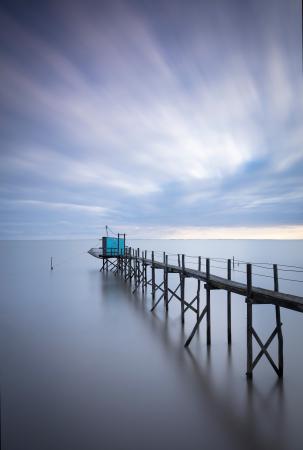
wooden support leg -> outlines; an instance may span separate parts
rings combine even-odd
[[[154,258],[154,251],[152,251],[152,263],[151,267],[152,277],[152,302],[154,305],[155,297],[155,275]]]
[[[227,329],[228,345],[231,345],[231,293],[229,292],[227,292]]]
[[[206,291],[206,298],[207,314],[206,318],[207,326],[207,345],[211,345],[211,320],[210,313],[211,315],[210,308],[210,290],[207,286]]]
[[[202,281],[198,280],[198,284],[197,297],[196,296],[197,300],[197,321],[199,320],[200,308],[200,288],[201,282]]]
[[[182,274],[180,277],[180,284],[181,302],[181,323],[184,324],[185,306],[185,276]]]
[[[131,274],[131,280],[136,279],[136,267],[135,252],[133,255],[133,258],[131,262],[132,266],[131,272],[132,276]]]
[[[124,279],[126,282],[128,275],[128,259],[125,255],[123,262],[124,260]]]
[[[116,269],[114,273],[116,277],[119,273],[120,271],[120,264],[121,262],[119,257],[118,258],[117,256],[116,261],[115,267]]]
[[[252,295],[252,271],[251,264],[247,264],[247,297],[246,301],[247,305],[247,370],[246,374],[248,378],[252,378],[253,370],[264,354],[279,377],[283,377],[283,339],[281,327],[280,312],[279,306],[275,306],[276,316],[276,327],[264,345],[253,327],[252,306],[251,293]],[[278,368],[267,350],[276,335],[278,335],[278,355],[279,357]],[[253,359],[253,336],[261,349],[255,359]],[[277,266],[274,264],[275,287],[275,291],[278,291]]]
[[[182,254],[182,273],[180,277],[180,284],[181,302],[181,323],[184,324],[185,318],[185,277],[184,273],[185,269],[185,256],[186,255]]]
[[[211,343],[211,320],[210,313],[211,315],[210,308],[210,288],[207,282],[206,287],[206,302],[207,314],[206,319],[207,325],[206,323],[207,335],[207,345],[209,346]],[[206,260],[206,271],[207,281],[209,281],[210,277],[210,260],[208,257]]]
[[[155,269],[153,265],[152,268],[152,295],[152,301],[154,304],[155,298]]]
[[[139,276],[141,277],[142,283],[141,287],[142,291],[143,294],[144,292],[144,263],[142,259],[141,264],[141,266],[139,262],[139,266],[140,274]],[[142,253],[142,258],[143,256],[143,251]],[[140,277],[139,279],[140,281]]]
[[[136,253],[135,266],[135,278],[134,276],[135,280],[135,285],[137,285],[138,279],[138,262],[137,255]]]
[[[168,272],[166,269],[165,279],[166,278],[165,296],[165,309],[168,313],[168,303],[169,305],[168,296]]]
[[[252,265],[248,263],[246,268],[247,282],[247,295],[246,299],[247,307],[247,369],[246,374],[247,378],[252,378],[253,364],[253,346],[252,339],[253,333],[252,335],[253,330],[252,321],[252,304],[251,300],[252,286]]]
[[[195,334],[200,324],[200,323],[203,319],[203,318],[207,312],[207,307],[206,305],[202,312],[197,321],[191,333],[184,346],[186,347],[189,346],[189,345]]]
[[[197,301],[197,321],[199,320],[200,308],[200,296],[201,282],[202,281],[198,280],[197,295],[196,297]],[[201,271],[201,256],[199,256],[198,263],[198,269],[200,273]]]
[[[129,255],[128,264],[128,275],[129,281],[131,284],[132,274],[132,263],[131,254]]]
[[[138,258],[137,263],[137,281],[140,285],[140,262]]]
[[[277,304],[275,307],[276,319],[276,323],[278,338],[278,375],[279,377],[283,377],[283,343],[282,326],[280,312],[280,308]],[[273,265],[274,285],[274,289],[277,293],[279,290],[278,267],[276,263],[275,264]]]
[[[253,338],[252,329],[253,331],[252,322],[252,304],[249,298],[246,300],[247,306],[247,369],[246,374],[247,378],[252,378],[253,364],[253,349],[252,336]]]
[[[143,277],[143,281],[145,292],[147,292],[147,261],[146,263],[147,257],[147,251],[145,251],[144,254],[144,266]]]
[[[168,258],[166,254],[165,256],[165,260],[164,277],[164,301],[166,313],[168,310],[168,274],[168,270],[167,266],[168,262]]]
[[[228,345],[231,345],[231,292],[229,291],[227,291],[227,331]],[[229,280],[231,280],[231,261],[232,260],[228,259],[227,274],[228,281]]]
[[[283,343],[282,326],[280,314],[280,308],[279,306],[275,306],[276,318],[276,323],[278,335],[278,357],[279,377],[283,377],[284,366],[283,357]]]

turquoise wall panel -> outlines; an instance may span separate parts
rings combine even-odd
[[[124,251],[125,243],[123,238],[105,237],[104,236],[102,240],[103,242],[103,255],[106,256],[122,256],[124,255]]]

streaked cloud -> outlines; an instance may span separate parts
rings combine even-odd
[[[74,225],[79,232],[90,228],[92,221],[104,216],[112,225],[148,227],[189,230],[193,227],[239,228],[280,229],[286,226],[296,234],[302,221],[303,107],[301,68],[297,56],[300,49],[296,39],[300,25],[298,19],[299,2],[275,3],[248,2],[246,6],[251,13],[246,17],[237,1],[217,8],[214,2],[190,2],[191,8],[179,1],[172,7],[169,2],[155,3],[153,8],[131,1],[109,3],[53,2],[48,23],[56,22],[57,33],[46,23],[42,7],[37,6],[33,17],[5,3],[0,11],[1,61],[0,106],[1,133],[0,138],[0,170],[3,219],[18,216],[21,224],[23,214],[39,223],[37,211],[42,210],[46,222],[52,217],[53,224],[68,220],[68,213],[90,213]],[[63,233],[58,224],[53,226],[52,233]]]
[[[69,211],[82,212],[87,213],[91,213],[101,215],[107,214],[107,209],[99,206],[89,205],[84,205],[71,203],[53,202],[49,202],[33,200],[17,200],[17,203],[27,206],[27,205],[36,207],[40,209],[44,208],[45,209],[52,209],[59,210],[63,209]]]

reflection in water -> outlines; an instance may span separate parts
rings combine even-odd
[[[25,243],[2,243],[0,260],[2,277],[1,320],[0,334],[3,434],[2,446],[5,450],[110,449],[156,450],[213,449],[300,449],[303,435],[301,423],[302,398],[301,381],[303,370],[301,354],[295,343],[303,340],[303,332],[298,314],[283,312],[285,347],[285,378],[283,383],[278,380],[264,357],[257,366],[254,380],[247,382],[245,375],[246,341],[246,311],[243,299],[232,297],[232,347],[227,346],[226,319],[226,296],[217,291],[212,294],[212,346],[207,348],[205,323],[202,323],[189,348],[184,349],[184,343],[190,332],[195,319],[195,314],[186,314],[184,327],[180,322],[180,304],[176,301],[170,302],[168,315],[164,310],[162,302],[151,314],[151,294],[142,294],[141,289],[132,296],[130,283],[111,273],[100,273],[97,261],[85,255],[78,260],[49,272],[49,261],[44,255],[75,254],[95,244],[79,242]],[[259,334],[266,337],[271,329],[272,309],[263,306],[256,309],[254,320]],[[193,298],[195,284],[187,281],[187,298]],[[202,289],[201,308],[206,304]],[[170,276],[171,287],[178,279]]]
[[[234,404],[216,388],[212,375],[212,350],[210,346],[204,346],[206,357],[204,362],[193,353],[190,348],[183,349],[185,339],[185,328],[179,323],[179,319],[171,321],[167,312],[163,310],[151,314],[146,295],[142,296],[139,294],[131,295],[129,290],[125,291],[124,281],[118,280],[117,292],[122,290],[129,303],[156,335],[157,340],[161,341],[161,345],[165,348],[168,358],[173,358],[178,370],[183,371],[188,383],[194,386],[198,399],[200,395],[203,407],[212,412],[216,419],[230,436],[235,448],[257,449],[266,450],[274,444],[276,449],[285,448],[283,442],[283,381],[279,379],[275,380],[267,393],[262,393],[252,379],[244,383],[247,388],[243,411],[235,410]],[[274,425],[277,432],[275,436],[267,436],[259,426],[259,417],[260,411],[267,416],[277,412],[275,418],[279,421]],[[228,375],[233,364],[232,346],[226,345],[226,367],[221,370]],[[109,294],[108,288],[112,290],[112,286],[104,281],[100,283],[104,298]],[[200,329],[196,337],[197,342],[201,341]],[[232,382],[231,376],[227,376],[228,382]],[[180,333],[176,332],[178,327]]]

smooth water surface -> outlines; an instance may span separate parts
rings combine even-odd
[[[187,313],[185,327],[180,325],[180,303],[171,301],[168,316],[164,311],[162,302],[151,314],[151,294],[143,295],[140,290],[133,296],[130,284],[112,273],[99,273],[100,262],[85,252],[97,242],[83,241],[1,241],[1,275],[1,352],[2,448],[6,450],[91,449],[233,449],[303,449],[302,411],[303,343],[302,314],[282,309],[285,364],[285,378],[280,382],[264,356],[255,370],[253,381],[248,383],[245,376],[246,354],[246,307],[243,297],[232,296],[232,346],[228,348],[226,336],[226,292],[216,291],[211,293],[212,346],[206,347],[204,322],[187,351],[182,347],[195,321],[194,313]],[[303,241],[174,241],[138,240],[128,243],[137,248],[196,256],[233,257],[244,260],[303,266]],[[274,307],[269,305],[254,306],[254,326],[265,342],[275,326]],[[302,295],[303,283],[280,281],[281,290]],[[196,283],[186,280],[188,301],[195,296]],[[272,278],[255,276],[253,281],[269,288],[272,284]],[[238,280],[246,276],[237,264],[232,276]],[[178,285],[177,275],[169,275],[171,287]],[[283,278],[300,277],[302,273],[285,273]],[[270,347],[272,356],[276,358],[276,340]],[[54,256],[54,271],[50,270],[50,255]],[[202,289],[202,306],[206,300]],[[186,261],[194,266],[196,259]]]

